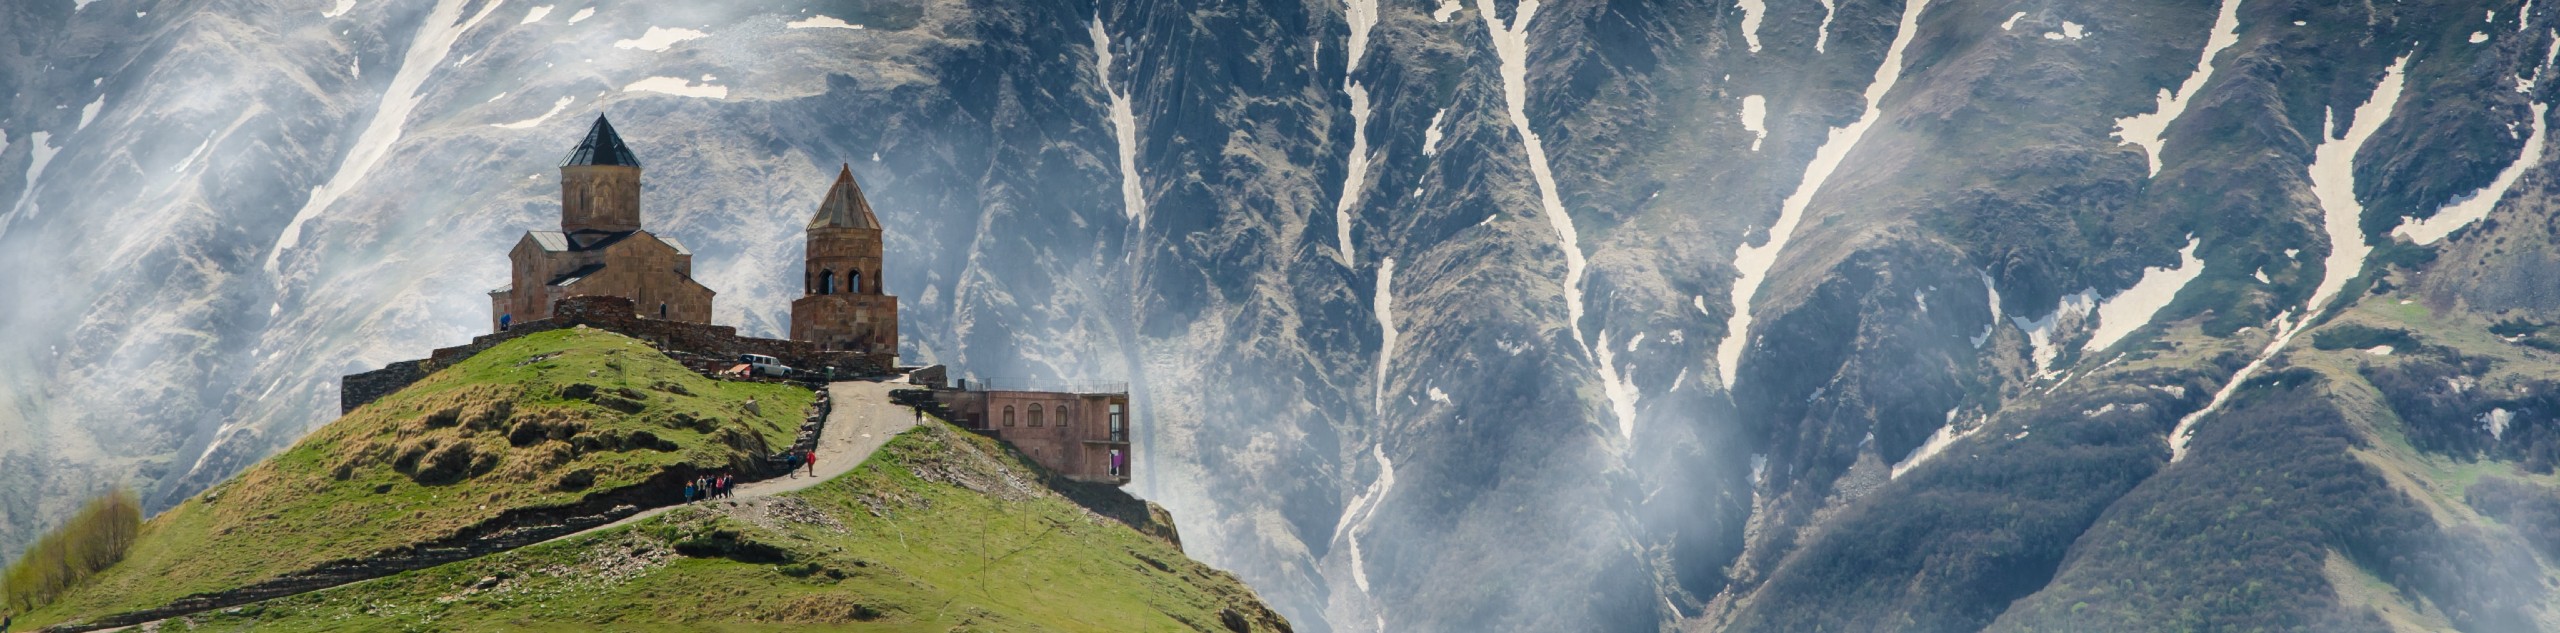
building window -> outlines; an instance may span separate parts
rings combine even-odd
[[[1015,426],[1015,410],[1013,406],[1008,405],[1003,408],[1003,426],[1007,427],[1011,427]]]
[[[1034,402],[1034,404],[1029,405],[1029,427],[1043,427],[1043,406]]]
[[[834,290],[835,278],[831,270],[822,272],[819,285],[819,294],[833,294]]]
[[[1070,422],[1072,418],[1069,405],[1065,404],[1059,404],[1055,410],[1055,425],[1060,428],[1066,428],[1070,426]]]
[[[1121,403],[1114,403],[1109,406],[1109,431],[1111,439],[1116,442],[1126,441],[1126,418],[1125,405]]]
[[[849,292],[858,294],[864,292],[862,284],[862,275],[861,271],[857,270],[849,274],[850,287]]]

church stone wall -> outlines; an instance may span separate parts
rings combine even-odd
[[[691,258],[649,235],[639,234],[606,248],[602,258],[606,266],[596,275],[566,288],[566,294],[573,296],[612,296],[630,298],[640,316],[707,325],[711,321],[714,292],[689,277]]]
[[[891,354],[897,353],[897,297],[884,295],[836,295],[806,295],[792,303],[791,338],[820,344],[834,349]]]
[[[652,343],[663,350],[719,359],[732,359],[748,353],[772,356],[793,367],[816,369],[829,366],[858,375],[881,375],[894,368],[895,355],[825,349],[816,343],[738,336],[734,327],[637,317],[634,305],[628,298],[608,296],[584,296],[562,299],[549,319],[520,323],[508,331],[479,336],[469,344],[437,349],[426,359],[396,363],[386,369],[342,377],[342,411],[350,411],[503,342],[538,332],[582,326],[607,330]]]

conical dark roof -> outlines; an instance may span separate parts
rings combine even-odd
[[[838,227],[842,228],[875,229],[881,228],[859,186],[854,179],[847,164],[841,169],[838,180],[834,183],[808,228]]]
[[[583,140],[563,161],[562,166],[594,165],[641,167],[639,161],[621,139],[604,115],[600,114]]]

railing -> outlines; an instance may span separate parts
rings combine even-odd
[[[968,384],[973,389],[983,391],[1035,391],[1083,394],[1112,394],[1125,395],[1129,393],[1127,382],[1083,382],[1043,381],[1014,378],[996,377],[969,380]]]

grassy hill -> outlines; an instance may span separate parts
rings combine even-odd
[[[814,393],[792,385],[716,381],[701,377],[635,339],[582,328],[534,334],[499,345],[326,425],[284,452],[148,521],[125,560],[53,604],[17,619],[21,628],[88,619],[161,606],[186,596],[236,589],[330,564],[471,535],[532,513],[627,502],[639,494],[658,494],[645,483],[678,481],[697,471],[740,467],[790,442]]]
[[[267,631],[430,630],[794,631],[799,630],[954,631],[1286,631],[1288,625],[1234,577],[1186,558],[1175,545],[1073,503],[1045,484],[1065,484],[995,442],[935,422],[900,435],[850,474],[816,487],[769,498],[696,504],[633,525],[323,592],[283,598],[196,620],[217,630],[250,627]],[[1165,528],[1142,518],[1135,527]]]

